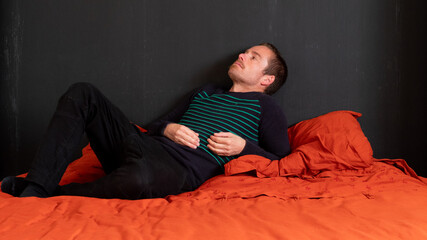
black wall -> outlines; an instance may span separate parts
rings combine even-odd
[[[381,0],[312,0],[302,1],[288,0],[218,1],[196,0],[192,1],[104,0],[41,1],[1,0],[1,9],[0,156],[0,176],[22,173],[26,171],[56,105],[56,101],[71,83],[82,81],[91,82],[97,86],[134,121],[143,125],[171,109],[176,101],[192,89],[208,82],[227,83],[227,68],[242,50],[260,42],[272,42],[281,50],[289,65],[288,83],[274,96],[285,110],[290,124],[336,110],[346,109],[360,112],[364,115],[360,120],[363,130],[373,146],[375,158],[404,158],[420,175],[427,176],[426,147],[427,128],[425,122],[427,111],[426,87],[427,25],[425,1]]]

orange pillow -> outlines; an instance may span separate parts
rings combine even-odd
[[[336,111],[322,115],[318,117],[300,122],[288,129],[288,133],[291,145],[292,153],[282,160],[282,165],[288,165],[296,161],[303,161],[305,166],[312,171],[329,170],[356,169],[369,167],[373,161],[373,153],[372,148],[368,140],[364,134],[357,119],[362,114],[351,111]]]
[[[363,132],[357,119],[362,114],[350,111],[334,111],[318,117],[300,122],[288,129],[288,133],[292,151],[292,153],[278,161],[271,161],[259,156],[250,155],[242,156],[226,164],[225,169],[225,174],[230,175],[255,170],[258,176],[263,177],[283,176],[296,175],[300,176],[307,175],[312,175],[325,170],[336,170],[359,169],[371,166],[373,161],[373,152],[370,144]]]

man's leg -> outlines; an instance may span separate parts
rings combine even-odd
[[[46,133],[43,138],[26,179],[32,185],[25,189],[22,196],[40,195],[44,195],[48,196],[52,195],[68,165],[73,161],[73,154],[77,149],[84,133],[86,131],[88,137],[92,147],[107,174],[111,172],[121,164],[120,155],[123,140],[129,135],[139,131],[129,121],[122,112],[109,101],[105,97],[100,91],[90,84],[86,83],[78,83],[72,85],[64,95],[60,99],[56,110],[51,120]],[[34,194],[30,187],[39,187],[43,190],[41,194]]]
[[[72,183],[58,188],[55,195],[72,195],[105,198],[135,199],[164,197],[168,195],[178,194],[191,189],[187,182],[187,170],[167,153],[161,144],[151,137],[141,133],[129,135],[124,141],[122,154],[124,161],[122,165],[111,173],[93,182],[80,184],[78,183]]]

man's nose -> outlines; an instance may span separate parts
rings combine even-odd
[[[239,60],[244,61],[246,56],[245,57],[245,53],[241,53],[240,55],[239,53]]]

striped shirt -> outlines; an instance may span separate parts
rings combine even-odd
[[[253,154],[262,156],[272,160],[281,158],[290,153],[290,148],[287,133],[287,123],[286,118],[279,106],[275,103],[271,96],[257,92],[229,92],[223,89],[208,85],[195,91],[169,113],[146,127],[150,135],[161,143],[169,154],[187,168],[189,174],[188,178],[192,185],[197,187],[211,177],[224,173],[224,164],[242,155]],[[246,140],[246,145],[240,154],[226,157],[215,154],[207,147],[207,139],[216,132],[231,132]],[[195,149],[175,143],[163,135],[163,131],[169,123],[178,123],[186,126],[199,134],[200,145]]]
[[[207,146],[208,144],[207,139],[216,132],[230,132],[239,136],[245,139],[249,139],[258,143],[258,130],[261,112],[261,107],[258,99],[247,99],[234,97],[228,94],[215,94],[209,95],[204,91],[200,91],[193,99],[188,109],[178,123],[188,127],[199,134],[200,144],[200,148],[207,153],[221,166],[236,157],[232,156],[227,157],[219,156],[212,152]]]

